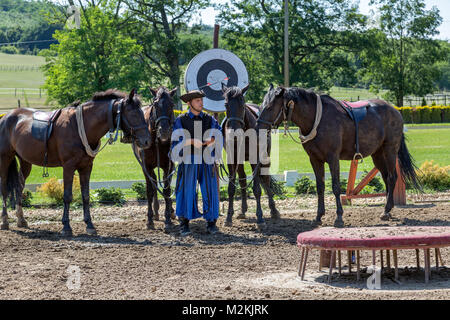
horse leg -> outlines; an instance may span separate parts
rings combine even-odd
[[[148,215],[147,228],[149,230],[154,230],[153,213],[152,203],[155,195],[156,190],[155,190],[153,185],[150,179],[146,176],[146,185],[148,204],[148,208],[147,217]],[[156,177],[153,170],[150,170],[149,173],[151,177],[155,181],[156,181]]]
[[[248,209],[247,200],[247,183],[246,179],[247,177],[245,173],[244,166],[243,164],[239,164],[237,167],[239,182],[241,190],[242,203],[241,210],[241,214],[236,218],[241,219],[245,219],[245,213],[246,213]]]
[[[169,169],[169,167],[165,167],[164,170],[164,177],[163,175],[164,183],[164,192],[163,192],[165,196],[165,227],[166,229],[170,228],[173,224],[171,220],[172,216],[172,214],[174,211],[172,207],[172,200],[170,197],[171,193],[170,180],[172,179],[167,179],[168,175],[170,174]]]
[[[254,175],[253,186],[253,192],[256,199],[257,207],[256,209],[257,223],[259,227],[263,227],[265,224],[265,222],[263,218],[263,214],[261,206],[261,196],[260,177],[260,173],[255,173],[256,168],[256,164],[251,164],[252,170]]]
[[[340,173],[339,160],[337,156],[333,155],[329,157],[328,161],[327,161],[331,172],[332,178],[332,184],[333,194],[335,195],[336,203],[336,208],[337,206],[336,212],[337,216],[334,225],[337,226],[343,226],[343,221],[342,217],[343,213],[343,210],[340,198],[341,191],[340,184]]]
[[[324,162],[314,159],[310,157],[310,162],[315,173],[316,185],[318,200],[318,204],[317,215],[315,221],[318,224],[322,224],[321,219],[322,217],[325,213],[324,196],[325,186],[325,179]]]
[[[86,225],[86,232],[90,235],[97,235],[96,230],[92,222],[90,212],[90,204],[89,185],[90,177],[92,169],[92,163],[86,167],[82,169],[78,169],[79,174],[80,178],[80,183],[81,191],[83,206],[84,221]]]
[[[72,237],[72,230],[70,226],[69,212],[70,204],[73,198],[72,189],[74,175],[75,169],[73,165],[68,165],[63,167],[63,174],[64,194],[63,198],[64,204],[64,210],[63,214],[62,221],[63,226],[62,235],[66,237]]]
[[[387,198],[385,209],[384,213],[380,217],[381,220],[388,220],[392,217],[390,212],[394,206],[393,196],[395,187],[395,184],[397,180],[396,163],[396,153],[392,150],[393,151],[386,150],[386,147],[384,147],[372,156],[374,163],[377,168],[381,173],[386,186]]]
[[[157,190],[154,194],[152,201],[153,205],[154,219],[155,221],[159,221],[160,216],[159,215],[159,209],[160,207],[158,197],[158,193]]]
[[[18,220],[17,222],[17,226],[21,228],[28,228],[28,225],[23,215],[23,205],[22,207],[23,190],[25,186],[25,181],[29,175],[31,171],[32,166],[31,163],[25,161],[21,158],[19,157],[21,175],[20,176],[20,189],[18,193],[17,205],[16,216]]]
[[[228,164],[229,175],[228,194],[228,203],[229,201],[227,217],[225,222],[225,226],[231,227],[232,225],[232,217],[234,213],[234,209],[233,205],[235,193],[236,166],[236,165],[232,164]]]
[[[278,210],[276,209],[275,202],[273,198],[273,193],[270,183],[271,185],[271,179],[272,179],[270,175],[262,175],[261,178],[261,182],[264,189],[268,196],[269,207],[271,211],[271,218],[272,220],[276,220],[280,219],[280,214]]]
[[[1,190],[3,203],[2,214],[2,223],[0,226],[0,230],[9,230],[9,225],[7,211],[7,199],[8,195],[7,184],[8,170],[10,163],[11,160],[9,158],[2,156],[0,159],[0,176]]]

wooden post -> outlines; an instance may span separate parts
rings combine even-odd
[[[303,263],[303,268],[301,278],[301,280],[304,280],[304,278],[306,267],[308,255],[309,249],[308,247],[306,248],[305,257]]]
[[[351,163],[348,181],[346,193],[346,196],[349,196],[353,194],[353,190],[356,178],[357,169],[358,165],[358,161],[354,159]],[[351,205],[351,199],[348,199],[344,197],[341,197],[341,201],[343,205]]]
[[[360,251],[358,250],[356,251],[357,257],[356,255],[357,269],[357,281],[361,280],[360,279]]]
[[[398,280],[398,263],[397,254],[397,250],[393,250],[394,265],[395,271],[395,280]]]
[[[386,260],[388,270],[389,272],[391,267],[390,254],[390,250],[386,250]]]
[[[303,264],[304,256],[305,249],[303,246],[302,249],[300,261],[298,272],[298,276],[301,276],[301,273]]]
[[[438,248],[435,248],[435,253],[436,267],[436,271],[440,270],[439,269],[439,259]]]
[[[419,249],[415,249],[416,253],[416,260],[417,266],[417,270],[420,271],[420,260],[419,253]]]
[[[428,253],[426,252],[430,249],[424,249],[424,253],[425,269],[425,283],[428,283],[429,281],[429,266]]]
[[[341,275],[341,250],[338,250],[338,267],[339,275]]]
[[[328,281],[329,285],[331,283],[331,279],[333,267],[333,263],[331,262],[334,262],[336,254],[336,250],[332,250],[331,258],[330,262],[329,273]]]
[[[351,250],[348,250],[347,253],[348,263],[349,273],[351,273],[351,261],[352,263],[351,258]]]

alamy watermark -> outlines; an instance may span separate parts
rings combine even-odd
[[[270,130],[264,129],[256,130],[252,128],[245,130],[239,129],[235,130],[226,128],[225,138],[219,129],[208,129],[202,135],[202,125],[200,121],[194,121],[194,135],[192,137],[189,131],[183,128],[174,130],[171,139],[172,143],[171,158],[173,162],[182,162],[188,164],[198,164],[202,163],[211,164],[218,162],[222,159],[222,150],[225,146],[227,161],[230,164],[242,164],[247,161],[251,164],[257,165],[259,163],[265,167],[261,168],[261,175],[269,175],[269,165],[272,172],[277,172],[279,164],[279,139],[278,134],[272,135]],[[208,141],[213,137],[215,142],[206,146],[205,141]],[[197,142],[185,143],[193,139]],[[191,144],[197,146],[192,149]]]
[[[68,278],[66,282],[66,285],[68,289],[72,291],[76,291],[80,290],[81,286],[81,271],[79,266],[73,265],[71,265],[67,268],[66,273],[68,274]]]

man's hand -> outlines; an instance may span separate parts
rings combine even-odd
[[[187,140],[185,145],[194,145],[195,148],[202,148],[203,144],[200,140],[196,139],[189,139]]]

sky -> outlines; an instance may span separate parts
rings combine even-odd
[[[439,9],[441,17],[444,19],[441,25],[438,29],[440,33],[434,38],[445,40],[450,40],[450,0],[425,0],[426,8],[428,10],[435,6]],[[209,25],[214,25],[217,11],[212,8],[208,8],[201,11],[200,14],[202,22]],[[367,15],[371,9],[377,10],[375,7],[369,5],[370,0],[359,0],[359,3],[360,12]],[[213,0],[214,3],[226,3],[226,0]],[[355,0],[355,3],[358,2],[358,0]]]

